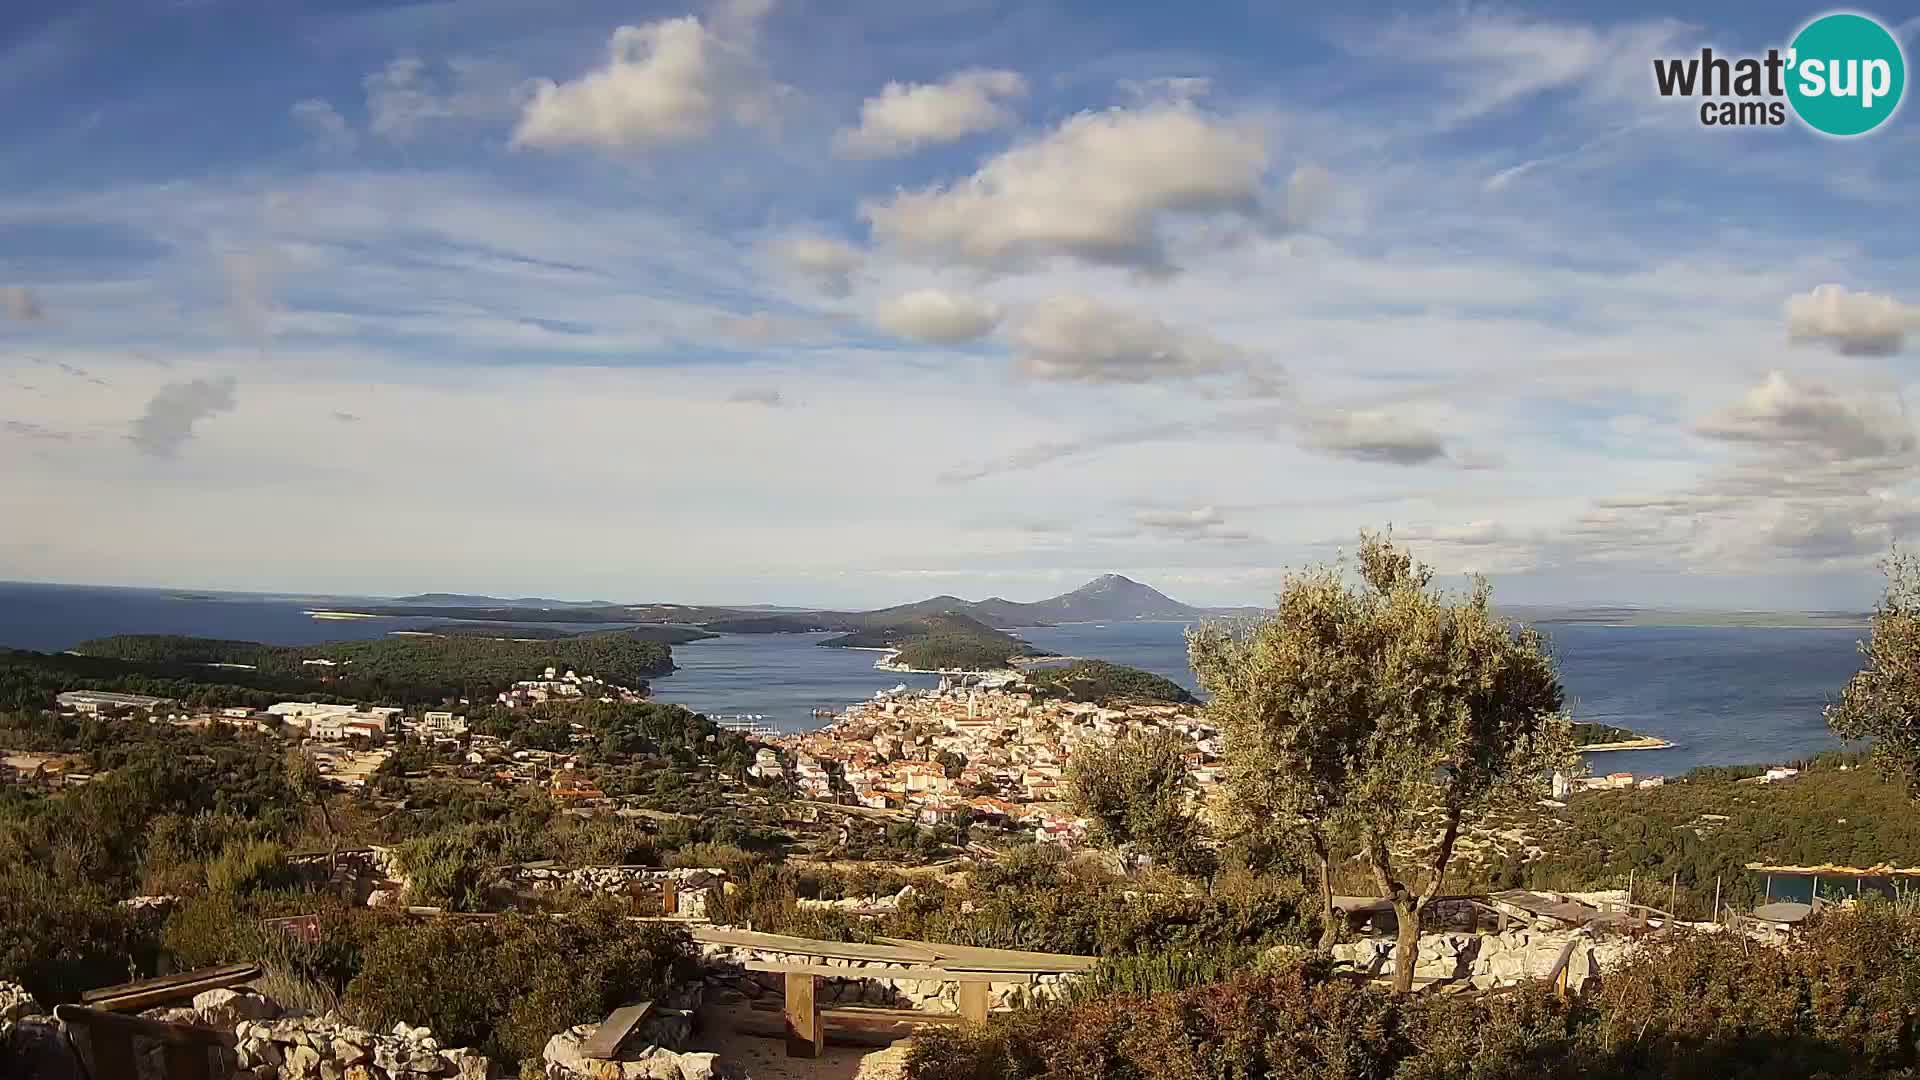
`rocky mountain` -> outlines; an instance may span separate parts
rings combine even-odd
[[[1175,601],[1152,587],[1117,574],[1109,573],[1100,576],[1072,591],[1035,603],[1009,606],[1021,609],[1020,616],[1048,622],[1178,619],[1197,618],[1206,614],[1203,610]]]

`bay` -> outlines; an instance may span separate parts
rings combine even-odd
[[[1674,775],[1698,765],[1790,761],[1839,746],[1825,728],[1822,711],[1857,667],[1860,630],[1819,628],[1618,626],[1570,623],[1546,625],[1575,718],[1662,736],[1678,744],[1671,750],[1615,752],[1590,756],[1595,770]],[[91,637],[120,633],[170,633],[294,644],[376,637],[445,620],[418,618],[315,620],[303,612],[339,599],[0,582],[0,646],[56,652]],[[678,671],[654,681],[655,697],[716,715],[758,714],[785,730],[806,730],[824,723],[813,711],[839,709],[892,685],[932,686],[937,677],[875,670],[876,653],[817,647],[826,634],[726,635],[673,648]],[[1040,648],[1065,655],[1098,657],[1148,670],[1194,688],[1179,621],[1025,627],[1017,632]]]

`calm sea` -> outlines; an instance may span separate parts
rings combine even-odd
[[[1547,626],[1576,719],[1612,724],[1671,739],[1676,749],[1595,754],[1595,766],[1644,774],[1674,774],[1696,765],[1786,761],[1838,745],[1826,731],[1820,711],[1857,667],[1857,630],[1814,629],[1633,627],[1558,624]],[[0,583],[0,646],[58,651],[90,637],[119,633],[170,633],[300,644],[349,638],[372,638],[440,620],[404,619],[320,621],[303,614],[319,600],[242,594],[195,594],[150,590]],[[817,726],[814,709],[836,709],[893,685],[931,686],[935,678],[875,671],[871,652],[818,648],[824,635],[728,635],[674,648],[678,672],[654,681],[655,696],[713,714],[762,714],[789,731]],[[1099,657],[1149,670],[1193,687],[1180,623],[1114,623],[1024,629],[1018,632],[1039,647],[1067,655]]]

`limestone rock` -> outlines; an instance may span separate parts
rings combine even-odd
[[[216,989],[202,992],[193,998],[193,1010],[199,1014],[201,1023],[210,1026],[231,1028],[243,1020],[273,1019],[281,1015],[282,1010],[276,1002],[252,990]]]
[[[8,1022],[15,1021],[30,1017],[46,1015],[45,1011],[23,986],[10,982],[0,982],[0,1021]]]
[[[892,1046],[864,1055],[852,1080],[904,1080],[906,1073],[906,1062],[912,1046],[912,1039],[897,1041]]]

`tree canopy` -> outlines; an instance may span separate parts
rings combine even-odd
[[[1201,843],[1205,832],[1190,806],[1185,757],[1190,745],[1177,734],[1161,733],[1150,735],[1135,735],[1111,744],[1080,747],[1073,755],[1066,776],[1075,810],[1094,821],[1095,839],[1110,846],[1140,852],[1186,873],[1205,869],[1209,852]]]
[[[1888,776],[1905,785],[1911,797],[1920,798],[1920,559],[1910,552],[1895,551],[1884,564],[1888,585],[1872,619],[1870,637],[1859,645],[1864,664],[1843,689],[1840,702],[1826,708],[1826,721],[1833,732],[1846,739],[1873,739],[1872,759]]]
[[[1438,895],[1464,815],[1501,797],[1542,791],[1552,769],[1570,765],[1570,725],[1560,712],[1564,697],[1544,639],[1536,630],[1508,625],[1492,613],[1488,584],[1477,578],[1465,596],[1449,596],[1432,585],[1432,571],[1383,535],[1362,533],[1355,584],[1335,565],[1312,569],[1287,579],[1272,615],[1245,625],[1209,624],[1189,632],[1190,661],[1211,698],[1207,711],[1226,738],[1225,759],[1235,818],[1244,830],[1288,838],[1311,850],[1321,866],[1323,900],[1331,904],[1330,859],[1357,846],[1382,894],[1392,900],[1400,923],[1396,967],[1400,990],[1410,989],[1420,912]]]

